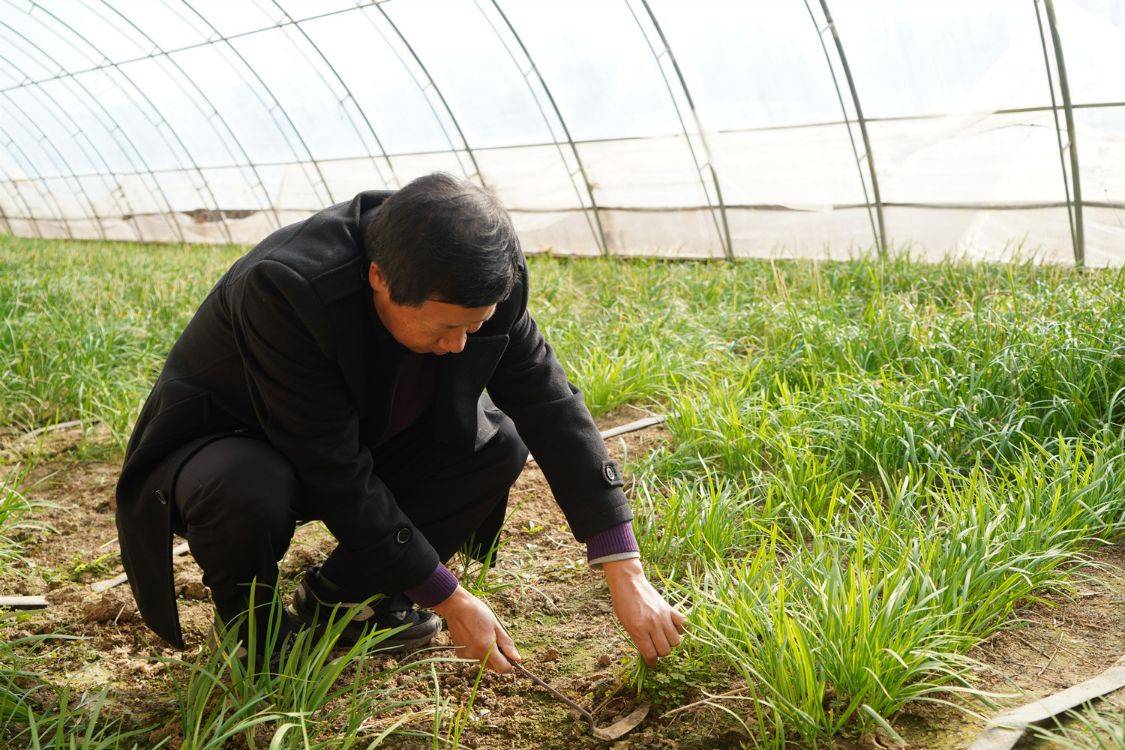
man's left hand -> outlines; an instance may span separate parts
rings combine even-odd
[[[603,563],[603,571],[607,580],[615,613],[648,665],[655,666],[658,658],[666,656],[680,643],[687,619],[684,615],[672,608],[647,580],[639,559],[634,558]]]

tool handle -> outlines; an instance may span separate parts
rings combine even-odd
[[[589,721],[592,725],[594,721],[593,715],[590,712],[561,693],[517,662],[511,662],[514,667],[532,679],[536,684],[545,689],[577,711]]]

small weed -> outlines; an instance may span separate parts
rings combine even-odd
[[[99,556],[92,560],[86,560],[78,556],[74,556],[69,563],[50,569],[45,569],[42,573],[44,580],[50,583],[65,582],[82,583],[93,579],[105,577],[119,566],[119,555],[115,552],[110,552]]]
[[[649,667],[639,654],[634,655],[626,667],[622,682],[634,695],[637,700],[647,699],[660,708],[684,705],[693,694],[713,681],[715,672],[714,665],[703,661],[686,644],[669,655],[659,660],[654,667]]]

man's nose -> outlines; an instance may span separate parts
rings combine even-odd
[[[460,353],[464,348],[467,341],[467,335],[463,332],[459,332],[447,338],[443,341],[444,348],[451,353]]]

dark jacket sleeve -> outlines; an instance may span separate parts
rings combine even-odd
[[[610,459],[604,442],[578,388],[569,382],[551,347],[544,339],[527,309],[528,277],[526,266],[521,263],[518,292],[522,297],[515,320],[508,333],[509,342],[487,386],[490,397],[498,408],[512,418],[521,437],[541,468],[576,540],[583,542],[592,535],[634,518],[622,488],[623,483],[619,466]]]
[[[373,471],[372,453],[359,441],[359,418],[334,359],[330,324],[316,292],[302,277],[283,263],[263,260],[232,282],[231,307],[232,328],[241,355],[253,408],[270,443],[290,460],[306,497],[337,541],[356,552],[369,552],[373,565],[381,568],[372,588],[386,593],[400,591],[423,581],[439,563],[436,551],[397,505],[391,491]]]

